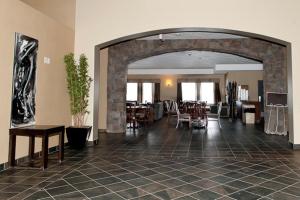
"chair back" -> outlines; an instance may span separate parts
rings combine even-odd
[[[173,111],[177,111],[176,112],[179,117],[180,113],[179,108],[177,102],[174,101],[173,104],[175,105],[173,106],[175,110]]]
[[[222,102],[220,102],[222,101],[218,102],[218,112],[217,113],[220,118],[222,107]]]
[[[171,111],[170,110],[170,105],[168,100],[167,100],[163,101],[163,102],[167,112]]]
[[[178,110],[178,105],[176,101],[172,100],[170,102],[170,111],[172,112],[176,111],[177,108]]]
[[[132,104],[130,103],[129,102],[126,106],[126,121],[129,122],[130,122],[134,119],[135,113],[134,111],[136,110],[134,109]]]

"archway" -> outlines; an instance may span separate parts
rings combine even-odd
[[[109,53],[110,57],[108,71],[108,80],[110,83],[108,89],[108,111],[107,120],[108,118],[107,129],[108,132],[125,132],[125,96],[124,92],[126,92],[125,84],[127,72],[127,65],[131,62],[147,57],[175,51],[196,50],[214,51],[233,54],[261,61],[264,63],[265,74],[264,77],[267,81],[265,87],[267,91],[281,92],[285,92],[289,91],[289,117],[292,117],[292,91],[291,78],[291,58],[290,43],[272,38],[255,34],[237,31],[217,29],[195,28],[184,28],[180,29],[169,29],[146,32],[125,37],[95,46],[95,84],[99,83],[99,50],[110,46]],[[145,41],[133,40],[140,38],[162,33],[173,33],[176,32],[199,32],[222,33],[228,33],[248,37],[239,41],[229,39],[221,41],[193,40],[183,42],[177,41],[165,41],[163,44],[159,41]],[[98,114],[98,103],[99,88],[95,86],[94,97],[94,134],[97,130]],[[291,118],[289,121],[289,141],[293,144],[293,126]]]

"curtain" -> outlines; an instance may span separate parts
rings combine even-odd
[[[196,87],[197,101],[201,101],[201,81],[200,83],[196,83]]]
[[[142,83],[138,83],[138,102],[140,103],[144,103],[142,102],[143,98],[143,92]]]
[[[154,102],[159,102],[160,100],[160,83],[155,83],[154,86]]]
[[[219,83],[217,82],[215,82],[214,93],[215,103],[217,103],[221,101],[221,97]]]
[[[182,85],[179,81],[177,84],[177,102],[182,102]]]

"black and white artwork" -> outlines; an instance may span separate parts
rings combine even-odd
[[[12,105],[11,112],[11,127],[18,127],[23,126],[30,125],[35,123],[35,94],[36,66],[38,46],[38,40],[32,38],[16,32],[15,37],[15,50],[14,55],[13,78]]]

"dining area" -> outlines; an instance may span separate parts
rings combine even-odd
[[[222,102],[217,102],[217,110],[212,110],[210,105],[203,101],[184,101],[178,102],[174,100],[165,100],[160,103],[163,108],[157,109],[155,104],[147,103],[142,104],[135,101],[127,101],[126,106],[126,128],[134,131],[138,129],[146,129],[164,116],[167,118],[166,122],[168,126],[172,126],[172,122],[176,121],[175,128],[178,129],[188,127],[188,129],[207,129],[209,121],[217,121],[220,129],[222,128],[220,121],[220,116],[222,108]],[[159,115],[159,117],[156,116]]]
[[[126,96],[126,126],[127,130],[135,130],[143,128],[144,129],[148,128],[162,118],[165,117],[164,123],[167,123],[168,127],[173,127],[177,129],[183,128],[186,124],[189,129],[200,128],[206,130],[208,125],[209,121],[217,121],[219,128],[221,128],[220,117],[222,109],[222,103],[219,82],[216,80],[209,80],[205,81],[196,79],[191,80],[181,79],[177,79],[177,87],[172,87],[173,83],[171,79],[166,80],[166,84],[161,84],[162,80],[150,79],[143,78],[139,79],[135,76],[131,76],[127,83]]]
[[[210,121],[217,121],[220,129],[222,128],[220,121],[220,115],[222,108],[222,102],[218,102],[217,107],[217,112],[212,112],[210,105],[206,103],[208,102],[202,101],[185,101],[177,102],[173,100],[165,100],[164,105],[168,120],[167,119],[168,124],[171,119],[177,119],[176,128],[176,129],[182,127],[184,123],[187,124],[189,129],[198,128],[202,128],[207,129],[209,120]]]
[[[127,129],[131,129],[135,131],[135,130],[140,128],[144,128],[148,126],[154,122],[154,117],[153,106],[152,108],[151,104],[139,104],[135,101],[128,101],[126,104],[126,117]]]

